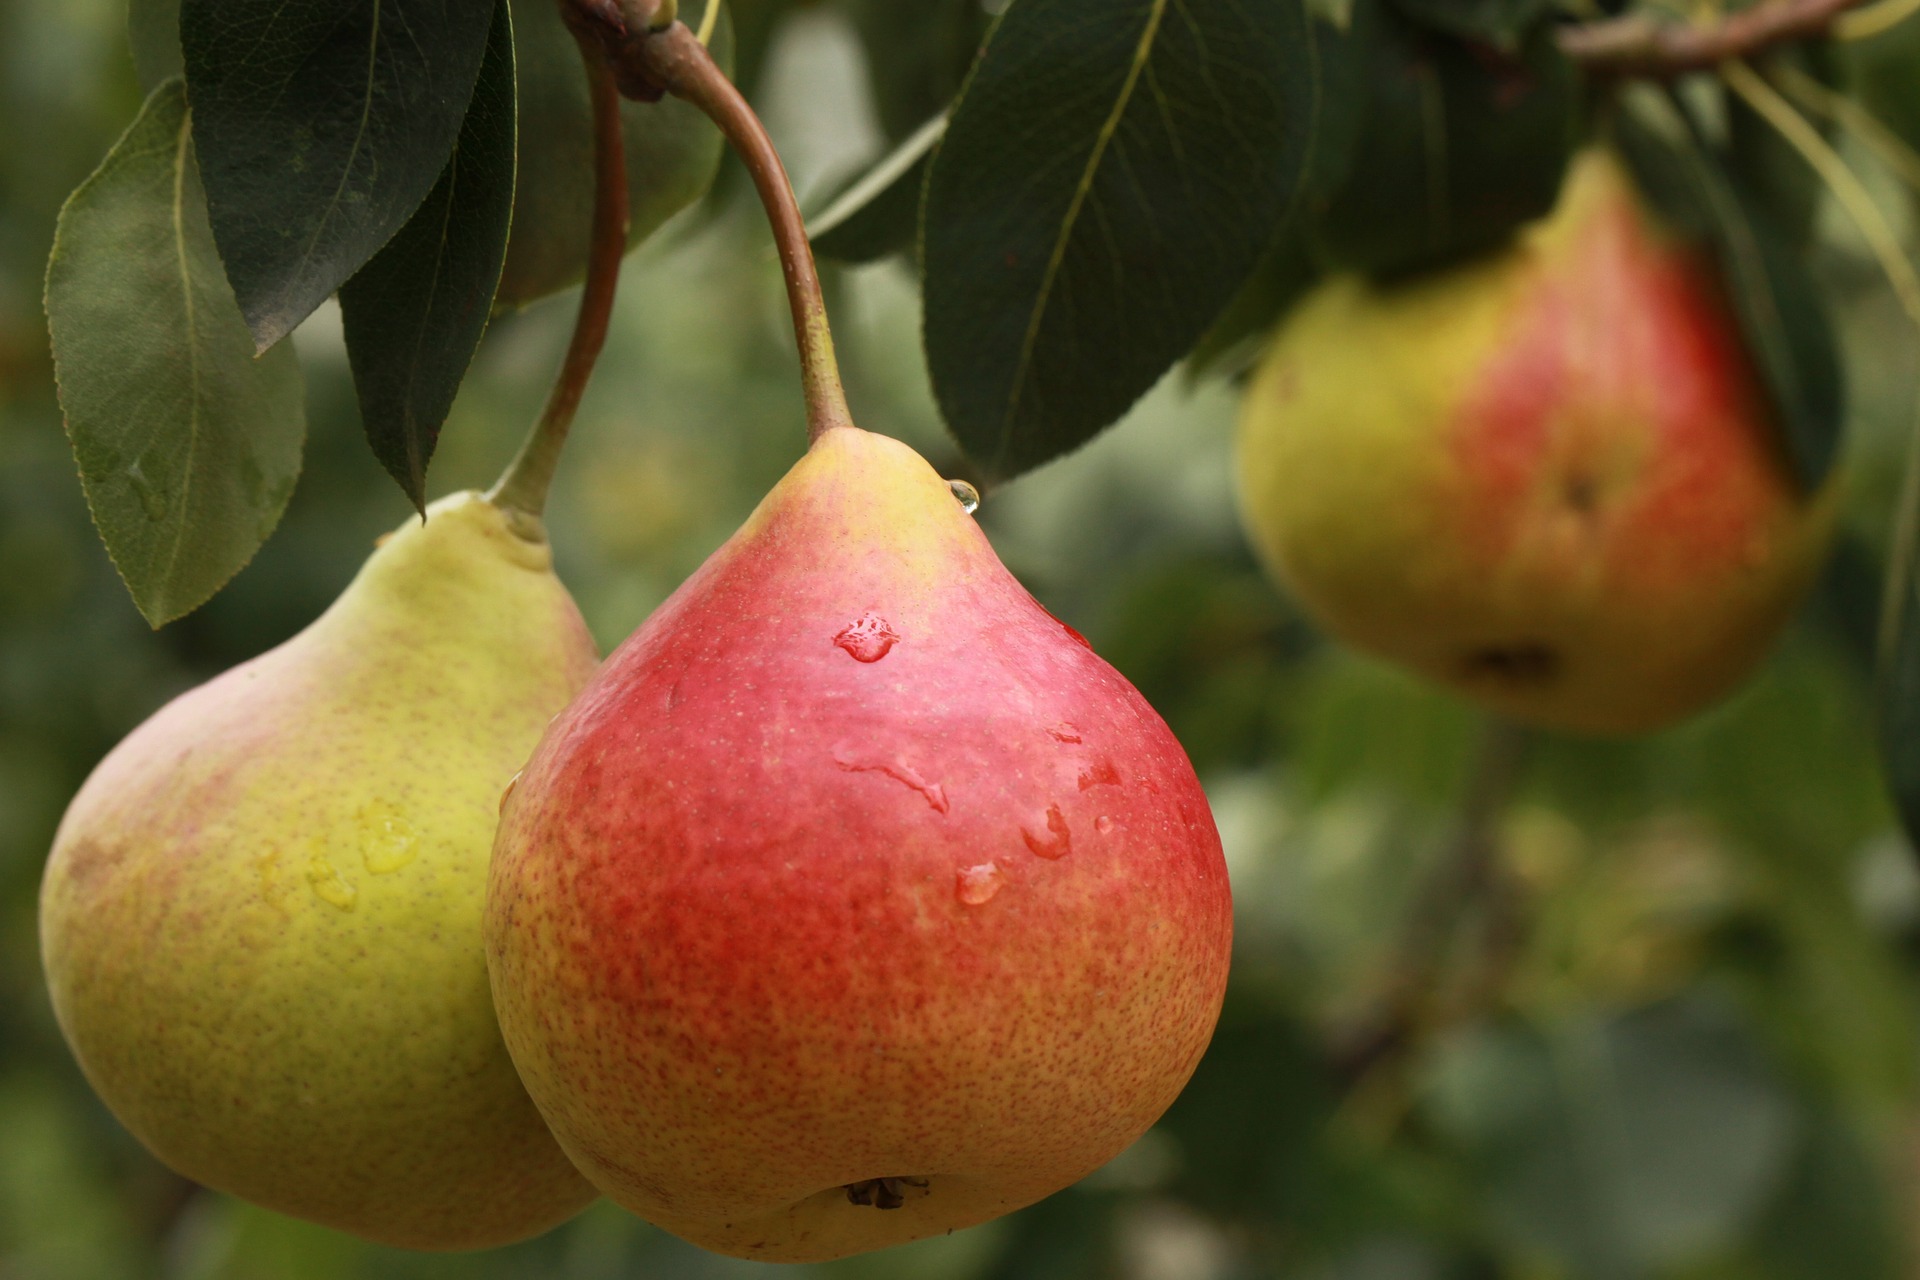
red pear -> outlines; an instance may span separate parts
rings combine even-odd
[[[1839,485],[1808,495],[1793,474],[1780,432],[1709,259],[1659,225],[1612,154],[1596,147],[1575,159],[1556,209],[1502,252],[1403,282],[1380,284],[1342,276],[1319,287],[1284,325],[1246,396],[1238,439],[1241,507],[1255,547],[1321,623],[1350,643],[1403,663],[1516,719],[1587,733],[1634,733],[1658,728],[1698,711],[1748,677],[1805,594],[1831,539]]]
[[[624,1206],[682,1237],[720,1252],[784,1262],[827,1259],[953,1230],[1014,1210],[1081,1178],[1134,1141],[1175,1098],[1206,1047],[1224,993],[1231,931],[1228,879],[1205,797],[1177,740],[1139,694],[1011,577],[948,485],[911,448],[848,426],[828,429],[739,531],[622,647],[548,732],[507,800],[493,864],[485,933],[496,1002],[511,1055],[554,1134],[589,1179]]]

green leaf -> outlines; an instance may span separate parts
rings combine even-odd
[[[1446,1046],[1431,1075],[1431,1108],[1442,1129],[1464,1148],[1484,1179],[1496,1230],[1517,1244],[1557,1255],[1579,1276],[1645,1275],[1737,1240],[1782,1185],[1793,1152],[1796,1116],[1791,1099],[1745,1029],[1715,1002],[1692,996],[1609,1019],[1577,1016],[1541,1034],[1515,1028],[1470,1032]]]
[[[1737,94],[1724,94],[1727,119],[1727,170],[1767,213],[1770,221],[1783,231],[1797,249],[1805,249],[1814,234],[1816,216],[1825,195],[1824,184],[1796,148]],[[1774,55],[1769,64],[1789,67],[1819,81],[1819,64],[1805,50],[1789,49]],[[1828,135],[1833,132],[1830,122],[1811,115],[1808,122]]]
[[[919,130],[931,118],[945,113],[960,89],[986,35],[990,20],[980,0],[842,0],[864,47],[875,107],[888,142],[897,144]]]
[[[865,263],[905,250],[913,244],[919,221],[921,197],[932,153],[947,129],[947,117],[943,114],[928,121],[869,169],[848,182],[808,224],[807,233],[817,256],[848,263]]]
[[[439,182],[399,234],[342,288],[340,295],[345,337],[366,433],[377,457],[416,505],[424,511],[426,470],[441,428],[484,331],[504,259],[514,195],[515,128],[513,46],[507,0],[498,0],[487,50],[461,132]]]
[[[1080,445],[1122,414],[1196,340],[1251,270],[1298,191],[1316,130],[1321,68],[1298,0],[1185,0],[1014,0],[995,28],[964,90],[928,176],[924,208],[925,344],[934,388],[947,423],[970,456],[991,476],[1012,476]]]
[[[1394,0],[1396,8],[1407,18],[1419,26],[1461,39],[1481,43],[1506,52],[1518,51],[1528,33],[1553,9],[1552,0]]]
[[[1303,228],[1294,224],[1266,251],[1238,292],[1187,356],[1187,373],[1194,380],[1216,371],[1235,377],[1249,370],[1264,347],[1267,334],[1321,277],[1321,268]]]
[[[551,0],[512,0],[519,92],[518,179],[507,255],[496,300],[497,307],[518,307],[579,282],[584,274],[593,208],[593,149],[591,115],[580,52]],[[629,203],[628,246],[638,245],[673,215],[695,202],[712,184],[722,151],[719,132],[691,105],[671,97],[654,104],[627,102],[622,107]],[[723,8],[711,43],[722,68],[731,67],[731,7]],[[682,4],[682,19],[697,29],[704,12],[704,0]]]
[[[1766,202],[1745,185],[1689,130],[1677,107],[1655,91],[1634,94],[1616,132],[1621,151],[1656,208],[1677,228],[1708,239],[1721,268],[1736,319],[1785,434],[1791,457],[1803,486],[1811,492],[1826,478],[1838,452],[1844,413],[1844,388],[1836,345],[1821,296],[1789,232],[1776,221]]]
[[[259,350],[278,341],[365,264],[406,222],[438,180],[462,123],[480,67],[493,8],[492,0],[232,0],[182,0],[181,32],[196,145],[219,253]]]
[[[47,277],[46,302],[61,400],[87,498],[100,534],[143,616],[156,626],[197,608],[245,564],[276,525],[295,484],[304,434],[303,389],[293,351],[276,348],[258,359],[215,250],[194,161],[184,84],[176,78],[158,87],[98,170],[70,197],[60,216]]]
[[[180,0],[129,0],[127,27],[137,78],[143,91],[150,92],[163,81],[184,73],[180,41]]]
[[[1846,44],[1843,56],[1846,82],[1863,107],[1912,148],[1920,149],[1920,23],[1909,18],[1870,38]]]
[[[1332,266],[1383,275],[1407,272],[1493,248],[1552,207],[1577,131],[1580,94],[1576,71],[1542,30],[1515,57],[1502,57],[1415,30],[1386,11],[1376,25],[1366,107],[1351,173],[1318,217],[1318,243]]]
[[[1244,372],[1257,356],[1267,334],[1322,275],[1322,266],[1311,232],[1333,194],[1345,182],[1353,164],[1367,97],[1366,73],[1370,67],[1379,4],[1374,0],[1353,0],[1338,22],[1314,10],[1312,29],[1322,68],[1322,99],[1301,197],[1290,210],[1275,236],[1231,300],[1187,355],[1187,376],[1193,380],[1215,370],[1234,377]]]

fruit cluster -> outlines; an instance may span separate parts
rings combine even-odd
[[[827,1259],[979,1223],[1048,1195],[1118,1154],[1169,1106],[1206,1047],[1227,982],[1232,910],[1218,836],[1187,756],[1141,695],[1013,580],[947,482],[905,445],[841,424],[824,431],[743,528],[603,665],[552,566],[539,521],[492,498],[460,493],[387,538],[337,604],[297,638],[165,706],[98,766],[61,824],[42,895],[42,943],[57,1016],[89,1079],[128,1128],[183,1174],[273,1208],[399,1246],[478,1249],[545,1231],[600,1193],[708,1249],[771,1260]],[[1708,268],[1649,221],[1616,163],[1596,151],[1577,163],[1557,211],[1498,255],[1400,285],[1335,280],[1297,309],[1249,391],[1240,445],[1244,507],[1257,544],[1329,628],[1518,717],[1582,731],[1642,731],[1693,711],[1747,673],[1807,583],[1832,525],[1833,499],[1797,490]]]

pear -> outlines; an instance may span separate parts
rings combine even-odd
[[[504,807],[487,904],[486,947],[503,1034],[530,1092],[570,1157],[612,1199],[669,1231],[711,1250],[769,1261],[819,1261],[950,1231],[1014,1210],[1086,1175],[1135,1140],[1175,1098],[1210,1040],[1227,976],[1231,926],[1227,875],[1206,799],[1178,742],[1140,695],[1010,576],[947,482],[906,445],[845,425],[828,428],[748,520],[613,656],[542,740]]]
[[[1806,591],[1832,535],[1839,485],[1804,494],[1709,261],[1659,227],[1612,153],[1596,146],[1577,156],[1555,209],[1501,253],[1399,284],[1340,277],[1321,285],[1283,326],[1246,394],[1237,438],[1240,503],[1248,533],[1271,567],[1327,629],[1356,646],[1402,663],[1515,719],[1591,734],[1625,734],[1663,727],[1717,700],[1750,674]]]
[[[548,1229],[594,1198],[553,1141],[516,1078],[493,1016],[480,934],[487,865],[500,794],[546,725],[591,675],[596,652],[572,601],[556,578],[538,523],[470,493],[448,497],[386,539],[335,604],[300,635],[167,704],[104,758],[73,801],[59,829],[41,893],[41,944],[56,1016],[86,1075],[117,1117],[161,1159],[191,1179],[289,1214],[405,1248],[464,1249],[501,1244]]]

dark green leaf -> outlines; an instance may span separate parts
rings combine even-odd
[[[884,134],[892,144],[904,140],[934,116],[944,114],[957,93],[985,37],[990,20],[979,0],[842,0],[863,43],[874,100]]]
[[[808,225],[808,236],[817,255],[852,264],[872,261],[910,248],[917,232],[923,186],[930,158],[946,128],[945,115],[929,121],[868,170],[847,183]]]
[[[507,1],[498,0],[487,50],[459,137],[439,182],[397,236],[340,290],[344,333],[367,437],[378,459],[424,512],[426,470],[442,425],[484,331],[505,253],[514,194],[515,133],[513,43]]]
[[[371,258],[405,223],[437,181],[455,141],[480,67],[492,13],[493,0],[236,0],[182,0],[181,34],[196,139],[215,240],[257,347],[263,350],[290,331]]]
[[[1236,376],[1246,371],[1258,356],[1269,331],[1321,277],[1321,268],[1303,228],[1293,225],[1270,247],[1235,296],[1187,356],[1187,373],[1195,379],[1214,371]]]
[[[304,430],[303,384],[291,349],[274,349],[258,359],[215,250],[194,163],[184,84],[176,78],[159,86],[99,169],[73,194],[62,211],[48,271],[46,301],[62,405],[90,507],[100,534],[144,617],[157,626],[197,608],[246,563],[278,522],[297,477]]]
[[[1415,31],[1389,13],[1382,13],[1376,27],[1369,94],[1351,173],[1319,218],[1318,241],[1332,265],[1377,274],[1401,273],[1496,247],[1523,224],[1545,214],[1553,204],[1577,131],[1580,96],[1577,74],[1543,30],[1511,58]]]
[[[551,0],[512,0],[519,87],[519,165],[510,241],[496,301],[499,307],[518,307],[578,282],[584,273],[593,207],[592,126],[580,52]],[[722,149],[719,134],[698,110],[675,98],[652,104],[626,102],[622,108],[629,196],[629,246],[638,245],[673,215],[697,200],[713,181]],[[723,68],[731,67],[731,6],[722,10],[711,44]],[[683,20],[697,29],[704,12],[704,0],[682,5]]]
[[[928,177],[924,209],[925,343],[933,384],[946,421],[970,456],[992,476],[1011,476],[1076,447],[1117,418],[1197,339],[1253,267],[1296,194],[1316,127],[1321,68],[1298,0],[1248,4],[1225,0],[1015,0],[995,28],[960,99]]]
[[[1553,8],[1552,0],[1394,0],[1396,8],[1417,25],[1461,39],[1482,43],[1507,52],[1518,50],[1528,34]]]
[[[1671,101],[1653,92],[1636,94],[1616,133],[1622,152],[1657,209],[1680,230],[1708,238],[1720,265],[1735,316],[1785,434],[1796,470],[1809,492],[1824,480],[1837,454],[1844,411],[1844,390],[1835,342],[1819,292],[1790,235],[1776,221],[1765,204],[1689,131]]]
[[[1576,1017],[1541,1034],[1517,1029],[1483,1030],[1455,1040],[1436,1064],[1432,1097],[1435,1118],[1462,1147],[1486,1180],[1496,1227],[1513,1242],[1558,1255],[1577,1276],[1639,1276],[1737,1240],[1782,1183],[1793,1148],[1795,1113],[1790,1099],[1747,1031],[1716,1003],[1689,997],[1611,1019]]]
[[[1920,149],[1920,22],[1910,18],[1870,38],[1847,44],[1844,55],[1845,79],[1862,106],[1911,148]]]
[[[1796,247],[1805,248],[1813,235],[1815,218],[1824,195],[1824,185],[1800,152],[1738,95],[1726,94],[1728,140],[1727,168],[1737,183],[1752,196]],[[1797,75],[1813,77],[1816,61],[1804,51],[1790,50],[1775,55],[1772,64],[1792,69]],[[1809,122],[1831,134],[1831,126],[1817,116],[1809,116]]]
[[[1235,377],[1251,364],[1268,332],[1321,275],[1321,263],[1310,232],[1330,197],[1346,180],[1354,160],[1366,101],[1378,3],[1374,0],[1358,0],[1346,7],[1341,22],[1314,10],[1312,27],[1322,69],[1322,99],[1300,199],[1292,206],[1274,238],[1236,293],[1188,355],[1187,372],[1192,379],[1217,369]]]
[[[180,0],[130,0],[128,10],[128,34],[138,80],[143,91],[149,92],[163,81],[184,72],[180,43]]]

